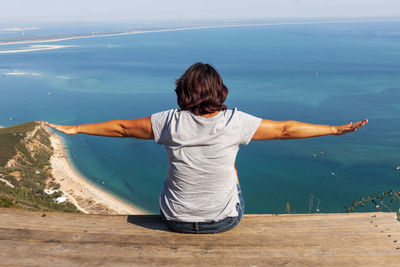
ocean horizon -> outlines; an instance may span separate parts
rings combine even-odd
[[[175,80],[192,64],[199,61],[212,64],[220,73],[229,90],[226,103],[229,109],[235,108],[260,117],[275,120],[296,120],[313,123],[337,125],[368,118],[369,124],[355,133],[342,136],[333,136],[296,140],[253,141],[240,149],[237,159],[237,168],[246,206],[245,213],[285,213],[288,202],[292,212],[300,213],[317,212],[342,212],[356,200],[374,193],[400,189],[400,171],[395,168],[400,165],[399,141],[400,137],[400,42],[399,22],[349,22],[343,23],[303,24],[213,28],[178,31],[151,32],[144,34],[75,39],[42,44],[64,46],[58,49],[15,53],[0,54],[0,125],[8,126],[34,120],[43,120],[58,124],[76,124],[118,119],[130,119],[148,116],[156,112],[177,107],[175,92]],[[152,213],[159,213],[158,198],[167,170],[167,155],[164,148],[149,140],[123,139],[81,135],[73,136],[63,135],[71,162],[79,172],[91,182],[122,199]],[[1,45],[0,51],[30,48],[28,44]],[[370,205],[357,211],[370,211],[376,208]],[[392,209],[398,206],[385,202]]]

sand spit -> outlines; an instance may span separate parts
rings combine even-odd
[[[121,200],[107,192],[101,189],[89,182],[78,173],[71,164],[67,155],[65,146],[62,138],[49,130],[51,136],[50,138],[54,151],[53,155],[51,159],[51,163],[53,170],[53,176],[61,186],[60,189],[64,194],[67,199],[78,207],[78,209],[87,214],[146,214],[146,212],[132,205]]]
[[[0,49],[0,54],[18,53],[27,52],[39,51],[46,50],[51,50],[69,47],[73,47],[70,45],[30,45],[29,47],[24,49],[7,50],[1,51]]]

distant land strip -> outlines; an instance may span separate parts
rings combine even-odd
[[[252,23],[246,24],[247,23],[233,24],[213,25],[201,26],[197,26],[189,27],[191,26],[180,27],[162,28],[158,28],[146,30],[135,30],[123,32],[97,33],[83,35],[60,37],[55,38],[35,39],[31,39],[16,41],[0,41],[0,45],[9,45],[18,44],[33,43],[54,42],[77,39],[99,37],[116,36],[138,34],[145,33],[162,32],[177,31],[190,30],[203,29],[222,28],[241,27],[270,26],[293,25],[321,24],[348,23],[359,23],[382,22],[395,22],[400,21],[400,18],[396,19],[395,18],[391,19],[378,19],[346,20],[315,21],[293,22]]]

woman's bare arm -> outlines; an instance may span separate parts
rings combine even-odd
[[[306,123],[295,121],[275,121],[271,120],[263,119],[259,127],[251,140],[260,140],[283,139],[294,139],[307,138],[328,135],[341,135],[346,133],[353,132],[368,123],[367,119],[353,123],[352,122],[344,125],[335,126],[315,124]]]
[[[102,122],[68,126],[66,125],[59,125],[53,124],[46,122],[46,125],[54,129],[62,132],[66,134],[75,134],[82,133],[92,135],[112,137],[130,137],[144,139],[154,139],[154,135],[152,130],[150,117],[143,118],[128,120],[113,120]]]

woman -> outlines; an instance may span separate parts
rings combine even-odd
[[[244,210],[244,206],[235,165],[235,159],[240,145],[246,145],[252,140],[288,139],[305,138],[328,135],[339,135],[355,131],[366,124],[367,120],[336,126],[310,124],[296,121],[275,121],[258,118],[235,109],[229,111],[224,104],[228,91],[217,71],[208,64],[196,63],[189,68],[176,82],[177,101],[180,109],[173,109],[153,114],[149,117],[130,120],[113,120],[104,122],[69,126],[46,123],[51,127],[66,134],[76,134],[81,133],[102,136],[153,139],[159,144],[163,144],[167,149],[169,161],[167,178],[164,184],[160,198],[161,215],[163,219],[171,229],[178,232],[193,233],[215,233],[227,231],[237,225],[241,220]]]

